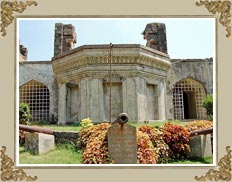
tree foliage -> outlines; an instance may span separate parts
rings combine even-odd
[[[208,95],[204,98],[203,103],[203,107],[206,108],[207,114],[210,120],[214,119],[213,118],[213,96],[212,95]]]

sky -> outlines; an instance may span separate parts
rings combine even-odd
[[[54,33],[55,23],[73,24],[75,27],[77,35],[77,42],[75,47],[78,47],[82,45],[97,44],[107,44],[111,43],[116,44],[137,44],[146,45],[146,40],[143,39],[142,33],[148,23],[165,23],[166,27],[167,41],[168,53],[171,59],[183,59],[192,58],[201,59],[215,57],[215,18],[77,18],[73,19],[69,18],[52,18],[54,19],[42,18],[38,19],[32,18],[17,18],[17,27],[18,37],[20,40],[20,44],[24,45],[28,50],[28,61],[36,61],[51,60],[54,53]]]

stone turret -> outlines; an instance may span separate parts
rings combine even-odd
[[[149,23],[151,24],[147,24],[145,29],[142,34],[144,35],[144,39],[148,40],[147,41],[146,46],[162,52],[167,54],[167,48],[166,31],[166,27],[164,23]]]
[[[76,42],[76,36],[75,27],[73,25],[69,24],[56,23],[55,25],[55,29],[54,46],[54,56],[56,56],[62,53],[69,51],[74,48],[74,46]]]

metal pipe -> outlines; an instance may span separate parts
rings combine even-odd
[[[198,130],[190,132],[190,137],[201,135],[212,134],[213,132],[213,128],[208,128],[210,129]]]
[[[21,130],[29,132],[34,132],[47,134],[52,135],[54,134],[54,131],[50,129],[39,127],[35,127],[31,126],[23,125],[20,124],[19,126],[19,130]]]
[[[125,113],[120,113],[116,119],[116,121],[115,119],[112,123],[112,125],[118,123],[122,125],[126,123],[127,121],[128,123],[128,115]]]

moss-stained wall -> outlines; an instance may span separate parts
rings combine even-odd
[[[171,62],[171,66],[169,70],[168,69],[167,82],[167,95],[166,99],[167,105],[167,119],[173,119],[173,103],[172,90],[175,83],[185,78],[189,77],[195,80],[200,82],[203,86],[204,87],[207,94],[212,94],[213,92],[213,60],[214,59],[211,58],[207,59],[172,59]]]
[[[19,65],[19,87],[23,85],[32,80],[35,80],[47,86],[49,90],[50,94],[50,116],[52,116],[52,113],[55,117],[56,120],[57,116],[57,98],[58,100],[57,91],[57,85],[55,79],[54,74],[52,70],[52,66],[50,61],[28,61],[26,62],[20,62]]]

